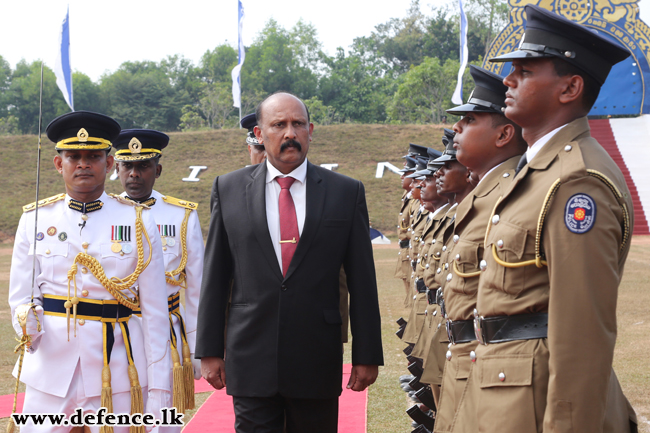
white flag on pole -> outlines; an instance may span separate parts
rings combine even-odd
[[[244,9],[241,0],[238,0],[238,41],[239,61],[232,71],[232,78],[233,82],[232,89],[233,99],[234,103],[233,106],[241,109],[241,78],[240,72],[245,59],[245,51],[242,34],[244,15]]]
[[[72,75],[70,63],[70,46],[69,23],[69,8],[63,21],[59,38],[59,47],[55,67],[56,82],[63,94],[65,101],[74,112],[72,80]]]
[[[463,0],[459,0],[461,25],[460,30],[460,59],[461,63],[457,80],[457,85],[451,100],[455,104],[460,105],[463,103],[462,98],[462,80],[468,59],[467,36],[467,18],[464,9]]]

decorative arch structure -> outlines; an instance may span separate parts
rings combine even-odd
[[[591,115],[638,115],[650,113],[650,29],[639,17],[639,0],[508,0],[510,12],[510,23],[500,32],[491,45],[482,67],[503,76],[507,75],[511,69],[511,63],[491,63],[488,59],[516,50],[523,35],[526,21],[524,7],[528,4],[533,4],[556,13],[585,26],[608,38],[616,41],[630,50],[631,56],[613,67],[590,114]]]

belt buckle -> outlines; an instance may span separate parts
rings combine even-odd
[[[473,319],[474,329],[475,335],[478,342],[483,345],[487,345],[487,343],[485,339],[483,334],[483,330],[481,324],[483,317],[478,315],[478,313],[477,309],[474,309],[473,313],[474,317]]]
[[[442,288],[438,288],[436,292],[436,304],[441,305],[442,305],[443,299],[443,292]]]
[[[456,344],[454,339],[453,334],[451,330],[451,326],[453,322],[452,320],[447,319],[446,323],[445,324],[447,332],[448,337],[451,344],[455,345]]]

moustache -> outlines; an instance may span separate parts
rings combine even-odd
[[[303,150],[301,144],[297,141],[293,139],[289,139],[281,144],[280,151],[281,153],[285,150],[290,147],[294,147],[299,151]]]

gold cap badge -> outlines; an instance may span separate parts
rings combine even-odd
[[[130,142],[129,141],[128,147],[132,154],[138,154],[141,152],[142,146],[141,142],[135,137],[133,137]]]
[[[87,131],[83,128],[82,128],[78,131],[77,135],[78,141],[83,143],[87,142],[88,136],[88,135]]]

